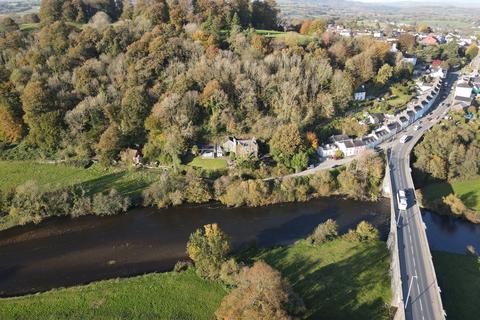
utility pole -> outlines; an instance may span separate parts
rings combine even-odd
[[[411,279],[408,291],[406,300],[405,305],[405,310],[408,306],[408,302],[410,295],[411,288],[413,283],[414,278],[417,279],[415,278],[419,278],[415,275],[411,277],[413,278]]]

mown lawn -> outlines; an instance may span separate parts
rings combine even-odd
[[[227,291],[221,284],[204,280],[198,277],[192,269],[182,273],[151,274],[125,279],[101,281],[88,285],[56,290],[40,294],[21,297],[0,299],[0,319],[20,319],[24,320],[35,319],[131,319],[212,319],[214,313]]]
[[[473,210],[480,210],[480,176],[472,179],[464,181],[450,183],[446,182],[429,184],[422,188],[422,193],[425,198],[430,201],[441,198],[453,192],[456,195],[463,201],[466,206]]]
[[[442,291],[442,298],[448,319],[461,320],[478,319],[480,312],[480,258],[478,257],[457,254],[444,252],[433,252],[433,260],[439,285]]]
[[[389,254],[385,243],[380,241],[368,243],[354,243],[339,239],[314,248],[305,241],[301,241],[291,246],[278,248],[260,253],[255,256],[255,260],[262,259],[282,272],[290,281],[294,289],[303,299],[307,308],[307,319],[391,319],[389,306],[391,297],[389,267]]]
[[[209,170],[215,170],[226,169],[227,167],[227,161],[224,159],[219,158],[207,159],[203,159],[202,157],[198,156],[193,159],[190,163],[188,163],[189,166],[198,167]]]

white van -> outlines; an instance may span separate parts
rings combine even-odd
[[[398,206],[400,210],[406,210],[407,208],[407,203],[406,192],[403,190],[399,190],[397,196]]]
[[[406,135],[404,135],[400,138],[399,142],[400,140],[400,143],[406,143],[408,141],[410,137]]]

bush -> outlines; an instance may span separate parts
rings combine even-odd
[[[307,239],[310,243],[314,245],[318,245],[328,241],[332,240],[338,236],[338,227],[337,223],[333,220],[329,219],[323,223],[319,224],[311,235]]]
[[[187,260],[188,261],[182,260],[176,263],[173,270],[175,272],[182,272],[188,270],[189,268],[193,266],[192,262]]]
[[[223,263],[220,270],[219,277],[221,281],[230,286],[236,285],[238,282],[238,276],[241,270],[241,266],[234,260],[236,259],[231,258]]]
[[[369,223],[365,221],[361,221],[357,226],[356,231],[360,241],[364,241],[377,240],[379,239],[379,232],[374,226]]]
[[[123,197],[119,192],[112,188],[108,194],[97,193],[93,198],[92,205],[92,211],[94,214],[102,216],[113,215],[124,212],[126,212],[130,204],[130,199],[127,197]]]
[[[226,261],[226,257],[230,250],[230,243],[228,237],[220,228],[217,224],[208,224],[192,233],[187,244],[187,252],[189,256],[195,263],[195,265],[200,276],[205,278],[214,279],[218,278],[219,276],[222,264]]]

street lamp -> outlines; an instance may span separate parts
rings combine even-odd
[[[410,293],[414,278],[416,279],[419,278],[415,275],[411,277],[413,278],[411,279],[408,291],[405,305],[405,309],[407,308],[408,304],[409,296],[410,298]]]

